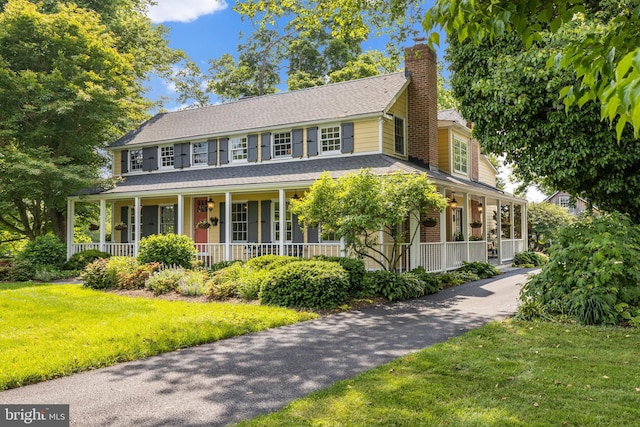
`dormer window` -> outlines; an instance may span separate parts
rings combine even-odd
[[[396,154],[405,155],[405,123],[403,118],[394,115],[394,149]]]
[[[454,137],[453,146],[453,168],[454,172],[466,175],[468,174],[468,143],[464,141]]]
[[[231,160],[234,162],[243,161],[247,161],[247,137],[237,137],[230,139],[231,153]]]
[[[320,128],[320,141],[321,153],[339,153],[341,147],[340,130],[340,126],[331,126],[327,127]]]
[[[274,133],[273,138],[273,157],[284,157],[291,156],[291,132],[280,132],[278,133]]]
[[[141,171],[143,167],[143,149],[138,149],[136,150],[129,150],[129,172],[137,171]]]
[[[174,164],[174,145],[160,147],[160,157],[161,163],[160,161],[161,168],[173,168]]]

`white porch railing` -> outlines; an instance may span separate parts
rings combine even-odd
[[[469,257],[468,262],[487,262],[487,241],[469,241]]]
[[[462,262],[467,260],[467,242],[451,242],[446,244],[446,270],[456,269],[462,267]]]
[[[425,268],[426,271],[430,272],[443,271],[443,253],[445,250],[445,243],[420,243],[420,254],[419,265]]]
[[[509,261],[513,259],[515,254],[515,241],[512,239],[501,239],[501,262]]]

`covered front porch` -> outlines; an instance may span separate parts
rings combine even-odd
[[[232,190],[222,192],[211,189],[173,194],[163,192],[132,195],[102,193],[84,198],[71,198],[68,202],[68,256],[87,249],[95,249],[122,256],[136,256],[141,237],[161,233],[174,233],[187,235],[194,240],[198,259],[207,267],[222,261],[244,260],[267,254],[287,255],[308,258],[319,255],[332,256],[350,256],[343,242],[323,235],[317,228],[304,229],[286,207],[284,214],[280,215],[280,206],[287,206],[290,199],[302,196],[307,187],[298,183],[299,187],[254,189],[250,191]],[[438,190],[451,201],[445,211],[423,214],[420,220],[412,219],[403,224],[408,235],[419,235],[413,242],[400,245],[401,260],[397,270],[406,271],[420,266],[431,272],[449,271],[461,267],[464,262],[478,261],[499,264],[509,262],[517,252],[526,251],[526,201],[490,189],[476,188],[469,189],[464,186],[439,185]],[[91,243],[73,243],[74,213],[76,203],[99,203],[100,209],[99,240]],[[364,258],[366,268],[372,270],[381,268],[381,264],[370,258]],[[391,251],[394,245],[381,239],[377,251]]]

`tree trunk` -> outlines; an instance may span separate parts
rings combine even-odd
[[[67,233],[66,217],[65,213],[53,208],[48,210],[48,214],[51,224],[54,235],[59,238],[60,242],[66,243]]]

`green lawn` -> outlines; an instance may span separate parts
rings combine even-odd
[[[245,426],[522,426],[637,426],[640,419],[640,334],[638,330],[505,321],[491,324],[342,382],[293,403],[281,411],[239,424]]]
[[[315,314],[298,312],[286,309],[254,305],[213,303],[191,303],[126,297],[92,290],[76,285],[6,284],[0,284],[0,390],[16,387],[89,369],[107,366],[164,352],[314,318]]]

